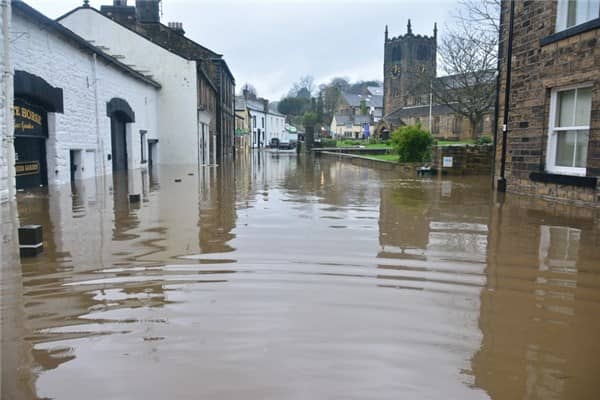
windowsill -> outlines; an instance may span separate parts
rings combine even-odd
[[[547,36],[540,39],[540,45],[543,46],[580,34],[594,29],[600,28],[600,18],[597,18],[586,22],[566,29]]]
[[[595,177],[568,175],[544,172],[532,172],[530,175],[530,179],[535,182],[547,183],[551,183],[572,186],[588,188],[596,188],[597,182],[597,178]]]

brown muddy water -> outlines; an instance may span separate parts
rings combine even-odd
[[[18,196],[18,205],[2,207],[2,362],[1,399],[600,399],[600,233],[598,217],[593,210],[556,206],[519,197],[495,198],[489,188],[489,178],[447,178],[401,179],[393,174],[326,159],[304,160],[289,154],[262,153],[237,161],[232,168],[168,168],[112,179],[91,181]],[[45,251],[41,257],[19,260],[15,252],[14,227],[30,222],[44,225]],[[142,193],[141,204],[128,204],[127,193]]]

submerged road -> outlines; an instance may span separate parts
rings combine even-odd
[[[507,399],[600,399],[600,230],[597,216],[593,210],[554,205],[521,197],[493,198],[488,177],[401,179],[393,174],[329,159],[299,160],[294,153],[256,153],[228,168],[167,167],[18,195],[17,207],[2,207],[1,348],[1,399]],[[14,227],[31,222],[44,225],[45,252],[40,257],[19,260],[14,251]],[[128,193],[141,193],[141,204],[129,204]]]

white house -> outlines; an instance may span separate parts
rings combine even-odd
[[[148,38],[106,16],[94,8],[85,6],[77,8],[58,19],[59,23],[123,61],[123,62],[149,74],[162,85],[158,98],[158,106],[157,110],[159,118],[160,162],[164,164],[196,164],[202,157],[202,153],[212,143],[200,143],[202,125],[208,121],[200,120],[199,109],[197,66],[196,61],[177,54],[153,42]]]
[[[269,107],[267,115],[267,135],[268,143],[275,138],[281,143],[289,143],[289,138],[287,134],[286,127],[286,116]]]
[[[14,171],[17,189],[65,183],[73,180],[108,174],[114,171],[139,168],[157,156],[158,123],[157,107],[160,84],[103,52],[62,26],[20,1],[12,1],[12,26],[10,32],[10,54],[14,75]]]
[[[252,148],[268,147],[272,139],[277,139],[281,142],[285,141],[286,134],[285,125],[285,115],[279,113],[269,107],[268,100],[260,98],[256,99],[245,98],[240,97],[237,104],[244,104],[248,112],[250,120],[248,124],[252,140]]]
[[[331,121],[330,131],[335,138],[342,139],[364,139],[367,131],[370,134],[374,132],[374,127],[371,116],[367,115],[357,115],[351,116],[339,114],[335,114]]]

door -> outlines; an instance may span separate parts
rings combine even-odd
[[[112,161],[113,171],[128,170],[127,160],[126,126],[125,122],[115,113],[111,120],[111,141]]]
[[[15,150],[16,187],[19,189],[47,186],[46,146],[46,139],[35,137],[23,137],[15,136],[14,142]]]

